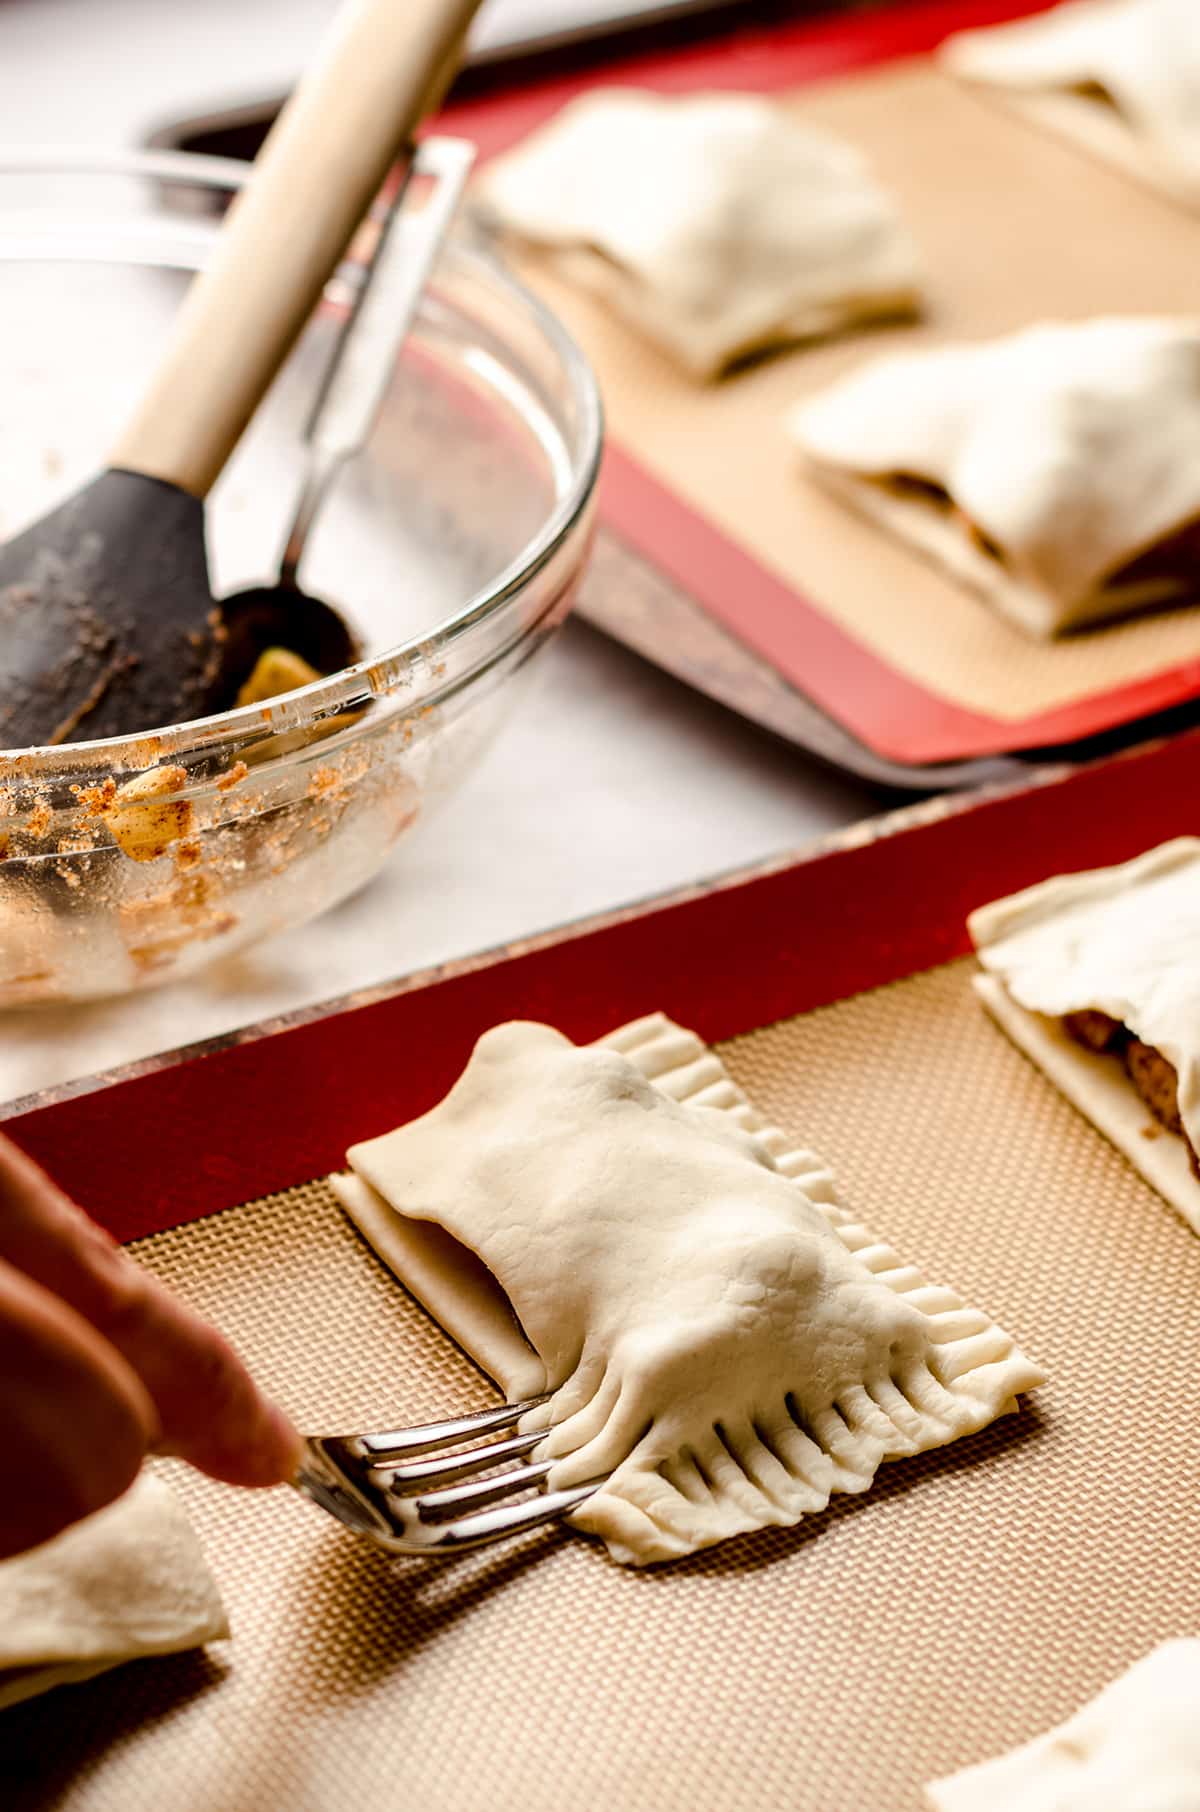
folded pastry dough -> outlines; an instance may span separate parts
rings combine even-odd
[[[993,87],[1037,119],[1156,188],[1193,206],[1200,206],[1200,41],[1194,0],[1070,0],[1043,14],[988,29],[958,34],[947,41],[940,54],[946,67],[964,79]]]
[[[178,1652],[230,1634],[224,1608],[197,1538],[180,1504],[161,1481],[144,1472],[122,1498],[34,1550],[0,1562],[0,1709],[57,1686],[82,1681],[134,1658]]]
[[[925,1796],[933,1812],[1142,1812],[1197,1812],[1200,1794],[1200,1640],[1184,1639],[1163,1644],[1142,1659],[1065,1723],[1011,1753],[928,1785]]]
[[[539,1456],[557,1458],[552,1487],[612,1476],[574,1516],[576,1526],[603,1538],[615,1560],[636,1564],[675,1558],[725,1538],[825,1508],[833,1491],[865,1491],[882,1461],[929,1450],[989,1424],[1042,1376],[988,1317],[924,1278],[838,1204],[828,1167],[762,1120],[701,1041],[656,1015],[581,1049],[548,1027],[516,1022],[486,1033],[446,1100],[415,1123],[350,1149],[353,1177],[332,1179],[345,1206],[387,1262],[510,1396],[553,1392],[525,1425],[554,1425]],[[427,1226],[435,1240],[419,1255]]]
[[[874,361],[791,412],[789,429],[821,479],[856,507],[936,560],[1033,634],[1048,636],[1140,609],[1197,598],[1200,581],[1200,319],[1116,318],[1040,325],[989,342],[951,345]]]
[[[1200,1187],[1192,1156],[1200,1150],[1200,839],[1177,839],[1120,866],[1059,877],[977,910],[968,925],[985,972],[975,983],[983,1002],[1006,1032],[1200,1234]],[[1173,1089],[1175,1100],[1163,1100],[1163,1088]],[[1163,1128],[1178,1123],[1179,1134]]]
[[[917,252],[895,210],[856,148],[792,119],[773,102],[749,94],[702,94],[667,99],[630,88],[595,91],[567,105],[550,123],[484,169],[477,195],[492,222],[525,242],[550,249],[556,264],[700,378],[715,375],[737,357],[776,344],[829,334],[866,319],[912,311],[919,287]]]

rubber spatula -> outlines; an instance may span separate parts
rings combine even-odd
[[[402,147],[420,119],[438,103],[452,75],[478,0],[349,0],[258,155],[252,177],[230,211],[212,263],[191,285],[162,361],[137,411],[113,449],[108,469],[62,505],[0,549],[0,747],[14,748],[138,732],[203,714],[219,693],[224,629],[207,574],[203,503]]]

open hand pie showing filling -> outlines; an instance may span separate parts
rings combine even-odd
[[[985,1005],[1011,1037],[1200,1233],[1200,839],[1177,839],[1121,866],[1058,877],[976,911],[968,924],[985,972],[975,983]]]
[[[1165,1643],[1144,1657],[1068,1721],[1009,1754],[930,1784],[925,1793],[933,1812],[1194,1812],[1200,1801],[1200,1640],[1188,1639]]]
[[[548,124],[485,169],[476,190],[486,216],[512,236],[542,250],[565,277],[592,291],[698,378],[712,377],[742,355],[776,345],[825,335],[870,318],[912,312],[918,289],[918,255],[895,210],[855,147],[791,118],[778,104],[751,94],[704,94],[665,98],[636,89],[600,89],[570,103]]]
[[[942,565],[1033,634],[1048,636],[1140,610],[1200,599],[1200,319],[1114,317],[1039,325],[989,342],[949,345],[876,360],[798,407],[788,427],[818,477],[852,505]]]
[[[1200,206],[1200,45],[1195,0],[1069,0],[1039,15],[987,29],[956,34],[941,48],[942,63],[956,75],[995,89],[1037,119],[1156,188],[1193,206]]]
[[[351,1177],[332,1179],[342,1202],[387,1262],[510,1396],[553,1393],[525,1425],[553,1425],[537,1457],[557,1459],[551,1488],[603,1478],[608,1482],[573,1515],[574,1525],[605,1539],[614,1558],[635,1564],[670,1559],[744,1531],[790,1522],[825,1507],[833,1491],[865,1491],[882,1461],[925,1451],[979,1429],[1016,1406],[1016,1395],[1040,1382],[1040,1374],[989,1317],[924,1279],[838,1204],[826,1165],[765,1124],[701,1041],[657,1015],[582,1048],[542,1024],[507,1023],[484,1035],[448,1097],[419,1121],[350,1149]]]

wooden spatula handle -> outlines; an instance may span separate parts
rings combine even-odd
[[[481,0],[347,0],[319,53],[287,104],[257,158],[252,177],[231,210],[212,263],[192,284],[164,356],[133,418],[112,452],[110,464],[167,480],[202,498],[210,489],[295,340],[395,158],[420,120],[438,104],[457,64],[463,39]]]

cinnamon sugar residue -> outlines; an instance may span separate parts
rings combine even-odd
[[[121,930],[134,965],[144,972],[163,967],[192,942],[215,938],[237,925],[237,915],[215,904],[219,896],[210,876],[203,873],[179,874],[170,886],[146,898],[127,902],[119,908]]]
[[[309,798],[320,798],[339,785],[342,778],[336,769],[328,766],[319,766],[313,772],[306,788]]]
[[[88,817],[103,817],[111,810],[116,794],[116,783],[114,777],[108,776],[100,785],[84,787],[72,786],[70,790],[76,796]]]
[[[117,990],[161,979],[197,961],[227,935],[255,934],[313,910],[339,886],[338,840],[357,824],[384,851],[417,814],[419,797],[402,752],[433,720],[416,712],[393,720],[367,745],[329,746],[311,767],[273,758],[291,756],[291,745],[280,737],[278,750],[259,739],[248,759],[231,760],[225,771],[192,772],[153,736],[123,751],[128,765],[114,776],[81,775],[65,801],[32,769],[26,782],[21,756],[6,763],[0,791],[0,862],[32,858],[26,881],[38,915],[23,948],[11,939],[0,954],[0,1005],[91,994],[99,983]],[[14,867],[6,866],[3,886],[5,911],[20,909],[22,896],[9,888]],[[361,838],[351,848],[356,869],[368,853]],[[328,726],[332,736],[353,721],[344,717]],[[36,887],[48,884],[43,916]],[[91,945],[96,926],[104,933],[104,944]]]
[[[10,977],[4,985],[3,1005],[19,1004],[17,999],[25,1000],[39,997],[46,985],[55,979],[53,970],[47,969],[29,971]]]

